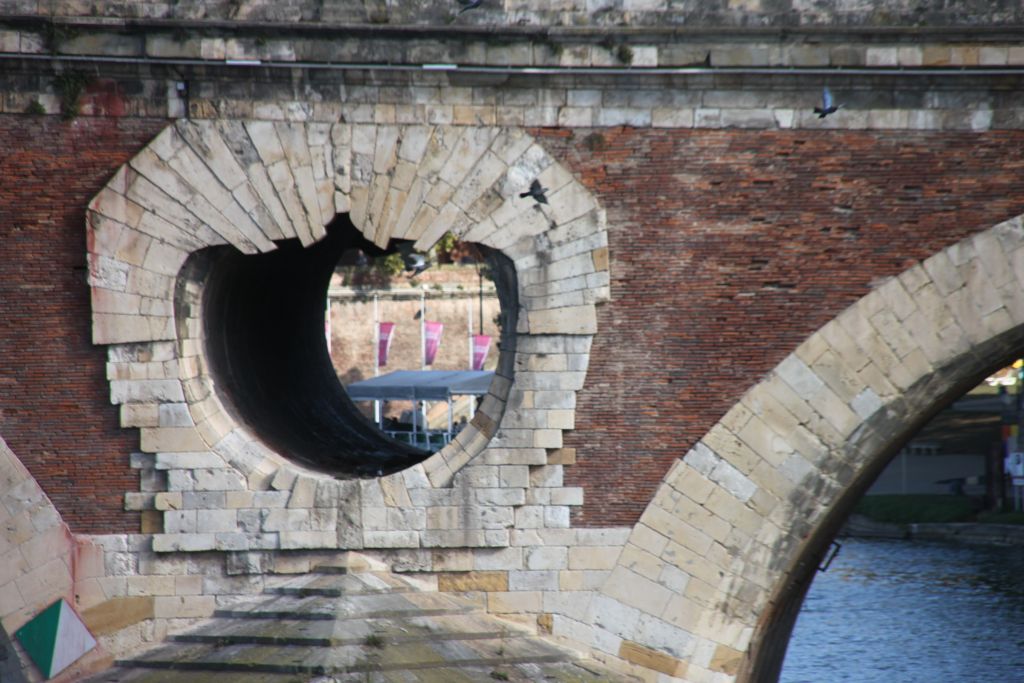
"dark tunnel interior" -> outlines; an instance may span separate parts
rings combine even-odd
[[[200,285],[204,345],[217,393],[228,411],[276,452],[309,468],[339,477],[371,477],[393,473],[422,461],[431,453],[389,438],[353,404],[335,372],[324,333],[325,308],[331,276],[345,251],[358,249],[371,258],[397,251],[409,243],[393,242],[386,251],[365,240],[346,215],[337,216],[327,228],[327,237],[306,248],[296,239],[277,242],[277,251],[247,256],[231,246],[211,247],[193,254],[183,269],[178,282],[177,307],[189,306],[183,293],[188,282]],[[513,262],[499,252],[476,245],[495,284],[501,308],[498,375],[513,377],[517,280]],[[178,322],[189,319],[189,310],[178,310]]]
[[[389,439],[361,414],[347,395],[332,366],[324,334],[326,292],[335,266],[346,249],[359,248],[372,257],[383,253],[359,235],[346,216],[338,216],[328,228],[327,238],[305,249],[296,239],[279,242],[277,251],[247,256],[230,247],[217,247],[206,250],[197,269],[205,278],[202,307],[206,350],[218,392],[230,410],[272,448],[295,461],[322,472],[343,477],[365,477],[391,473],[422,461],[429,453]]]

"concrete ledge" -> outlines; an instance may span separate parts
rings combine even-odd
[[[1002,545],[1017,545],[1024,544],[1024,526],[971,523],[929,523],[907,525],[908,538],[919,540],[936,540],[957,541],[967,543]]]
[[[1024,525],[989,524],[979,523],[931,523],[899,524],[876,522],[860,515],[853,515],[848,521],[839,535],[856,538],[877,538],[952,541],[976,544],[1001,545],[1015,545],[1024,544]]]

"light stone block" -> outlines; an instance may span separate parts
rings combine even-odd
[[[184,398],[181,383],[176,380],[161,380],[133,381],[115,380],[110,382],[111,404],[143,403],[182,402]]]
[[[544,526],[550,528],[561,528],[568,529],[571,525],[571,517],[569,508],[561,506],[544,506],[543,521]]]
[[[127,578],[127,596],[172,596],[176,594],[175,576],[132,576]]]
[[[568,548],[567,565],[570,570],[610,570],[614,568],[623,548],[619,546],[584,546]]]
[[[194,428],[142,428],[141,433],[141,449],[150,452],[166,453],[181,452],[193,453],[205,450],[207,445]]]
[[[337,533],[333,531],[281,531],[279,535],[280,548],[284,550],[291,549],[305,549],[336,548],[338,544]]]
[[[193,452],[183,452],[157,453],[155,459],[155,468],[159,470],[209,468],[221,468],[225,466],[223,459],[218,455],[209,451],[197,451]]]
[[[558,572],[553,570],[543,570],[539,571],[523,570],[513,570],[508,572],[509,586],[510,591],[558,591]]]
[[[290,508],[310,508],[314,506],[317,487],[317,480],[311,477],[299,476],[294,482],[287,506]]]
[[[538,591],[523,591],[518,590],[507,592],[487,592],[487,608],[489,612],[499,614],[538,613],[542,611],[542,593]]]
[[[516,506],[525,504],[526,499],[526,495],[524,490],[520,488],[476,488],[473,493],[477,503],[486,506]]]
[[[642,613],[640,609],[631,607],[616,599],[606,594],[599,594],[594,596],[591,605],[589,622],[595,626],[617,636],[624,636],[631,633],[635,628]]]
[[[525,555],[526,570],[539,570],[564,569],[568,568],[568,557],[569,549],[565,547],[544,547],[540,548],[527,548]]]
[[[365,548],[414,548],[419,547],[420,543],[419,534],[414,531],[370,531],[368,530],[363,532],[363,543]]]
[[[208,509],[208,510],[196,510],[196,518],[197,531],[201,533],[231,532],[237,530],[237,516],[236,511],[231,509],[223,510],[218,510]]]
[[[157,618],[170,619],[211,617],[216,606],[216,598],[211,595],[195,596],[189,595],[181,596],[159,596],[154,599],[154,616]]]
[[[195,483],[191,490],[204,491],[237,491],[246,490],[247,486],[244,476],[232,469],[197,469],[187,472]]]
[[[177,533],[156,534],[153,538],[153,552],[189,552],[213,550],[215,546],[215,539],[213,534]]]

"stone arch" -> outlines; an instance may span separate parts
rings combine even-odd
[[[527,133],[515,128],[252,121],[181,121],[167,128],[117,173],[88,206],[87,227],[94,343],[107,345],[112,402],[121,405],[121,426],[141,428],[141,451],[152,455],[148,464],[165,478],[166,491],[154,495],[151,505],[164,512],[164,534],[153,542],[156,551],[225,549],[419,547],[423,538],[360,535],[360,512],[351,509],[343,525],[333,511],[338,500],[383,499],[393,506],[409,502],[409,489],[449,487],[460,470],[489,449],[488,463],[547,465],[546,449],[560,448],[563,429],[572,428],[575,391],[582,386],[590,340],[596,329],[595,304],[609,297],[606,219],[593,197]],[[203,352],[199,286],[180,275],[190,255],[211,246],[230,245],[246,255],[276,250],[275,240],[294,239],[309,247],[326,235],[325,224],[345,212],[366,239],[383,248],[392,239],[413,240],[418,249],[428,249],[448,231],[501,252],[514,264],[518,285],[515,357],[496,378],[473,423],[446,448],[419,464],[373,483],[331,480],[282,459],[238,422],[217,396]],[[273,493],[284,492],[288,507],[322,510],[318,518],[281,526],[245,524],[234,512],[209,525],[180,509],[182,491],[231,492],[236,504],[255,509]],[[504,545],[508,537],[476,530],[434,544]],[[519,197],[536,177],[547,189],[547,207]],[[552,364],[551,353],[566,361]]]
[[[589,607],[594,649],[684,680],[765,681],[777,678],[793,624],[806,590],[832,538],[860,496],[904,442],[935,413],[1024,348],[1024,224],[1018,216],[953,245],[881,284],[808,338],[753,388],[670,470],[627,541],[616,566]]]

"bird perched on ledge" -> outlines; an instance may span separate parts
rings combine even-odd
[[[520,198],[531,197],[539,203],[546,204],[548,203],[545,193],[547,189],[542,186],[538,179],[534,179],[530,185],[530,189],[526,192],[520,193]]]
[[[834,104],[832,95],[828,87],[824,87],[822,95],[822,105],[819,107],[814,107],[813,112],[818,115],[818,118],[822,119],[831,114],[836,112],[843,105],[838,105]]]

